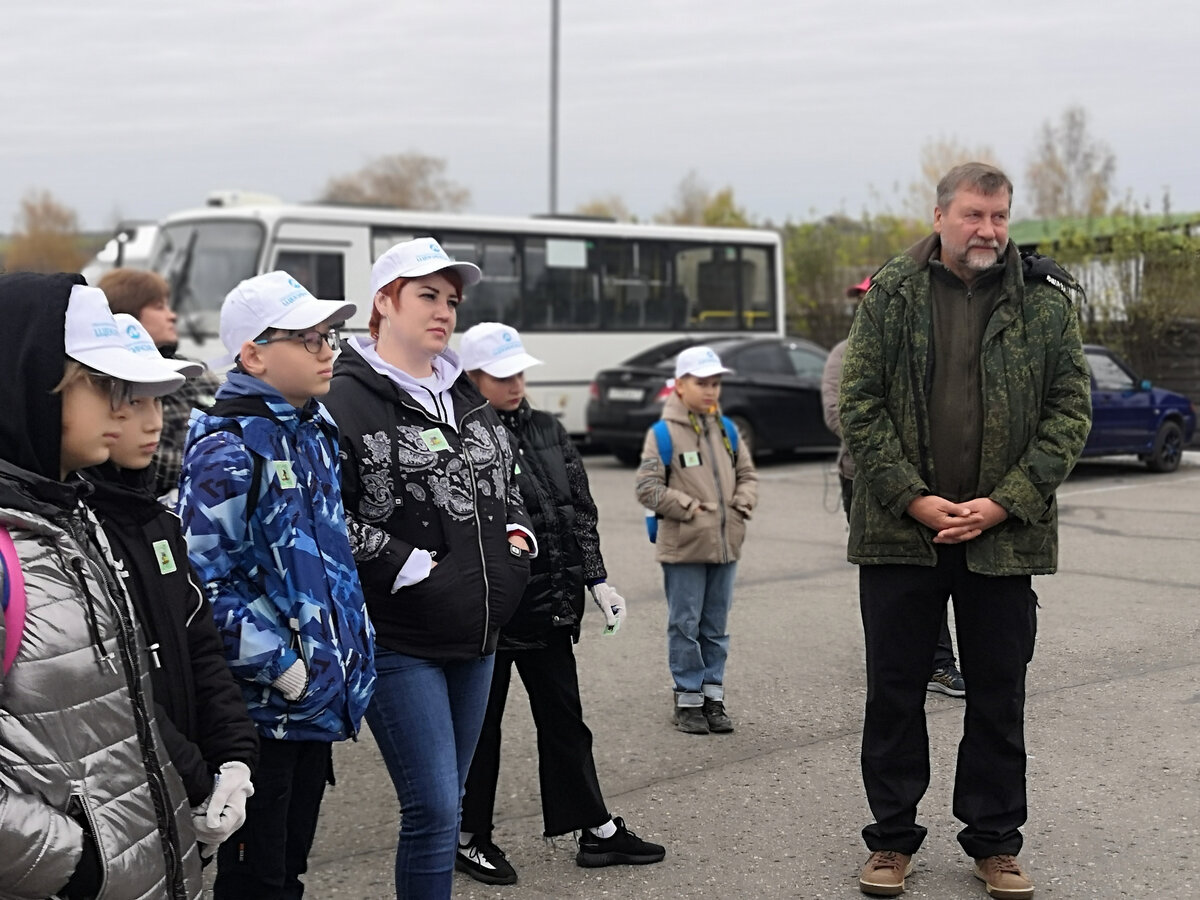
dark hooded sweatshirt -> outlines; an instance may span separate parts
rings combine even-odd
[[[184,782],[191,805],[200,805],[212,791],[214,775],[226,761],[242,761],[253,771],[258,755],[258,738],[241,693],[226,662],[222,640],[216,628],[211,607],[190,564],[179,519],[154,498],[155,469],[123,470],[108,462],[84,472],[94,489],[89,504],[100,520],[143,628],[152,659],[151,675],[160,728],[167,749]]]

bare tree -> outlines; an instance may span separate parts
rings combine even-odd
[[[990,146],[982,145],[972,148],[958,142],[956,138],[937,137],[926,141],[922,146],[919,158],[919,177],[910,184],[904,206],[906,214],[916,220],[924,222],[931,220],[936,202],[936,187],[941,178],[951,169],[963,163],[977,161],[1000,167],[995,153]]]
[[[1044,122],[1036,142],[1034,153],[1026,172],[1034,207],[1034,215],[1040,217],[1079,217],[1104,215],[1107,210],[1116,165],[1115,156],[1107,144],[1088,133],[1086,110],[1079,105],[1065,109],[1057,125],[1051,119]]]
[[[78,272],[86,257],[79,244],[78,223],[75,212],[54,199],[49,191],[34,191],[28,192],[22,200],[4,262],[7,271],[60,272]]]
[[[655,217],[657,221],[671,224],[734,227],[744,227],[750,224],[749,216],[735,201],[732,186],[714,192],[701,180],[695,171],[691,171],[680,183],[676,190],[676,199],[674,204]]]
[[[610,194],[597,196],[577,206],[574,211],[576,215],[610,218],[619,221],[636,221],[636,217],[632,214],[623,199],[618,194]]]
[[[444,177],[446,160],[413,152],[377,157],[357,172],[330,178],[318,202],[425,210],[459,211],[470,201],[469,189]]]

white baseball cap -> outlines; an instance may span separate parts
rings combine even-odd
[[[318,300],[302,285],[285,271],[278,270],[243,280],[227,295],[221,308],[219,329],[222,342],[228,353],[210,363],[214,366],[228,365],[234,362],[245,342],[253,340],[270,328],[292,331],[307,329],[327,321],[339,322],[349,319],[358,307],[352,302]]]
[[[694,346],[681,351],[676,360],[675,373],[676,380],[685,375],[702,378],[720,374],[729,373],[734,371],[723,366],[719,357],[709,346]]]
[[[66,310],[64,338],[66,355],[93,370],[131,384],[134,396],[158,396],[172,392],[184,383],[185,377],[164,363],[161,357],[153,358],[131,351],[102,291],[93,287],[73,285]]]
[[[398,278],[417,278],[450,268],[457,269],[465,286],[474,285],[482,279],[482,273],[478,266],[470,262],[457,262],[451,259],[434,238],[424,237],[396,244],[379,257],[372,267],[371,282],[372,296],[382,288]]]
[[[137,318],[130,314],[123,313],[113,315],[127,349],[136,354],[144,354],[144,358],[157,361],[188,378],[201,374],[206,368],[204,364],[197,361],[168,359],[163,357],[152,339]]]
[[[459,356],[463,370],[468,372],[480,369],[496,378],[508,378],[542,362],[527,353],[516,329],[498,322],[484,322],[471,327],[462,336],[459,348]]]

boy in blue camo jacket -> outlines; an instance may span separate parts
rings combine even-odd
[[[193,411],[180,480],[180,509],[191,561],[205,583],[230,666],[239,683],[261,739],[261,758],[244,825],[219,848],[215,900],[299,897],[331,762],[331,743],[356,735],[374,685],[373,634],[348,541],[341,495],[336,426],[316,397],[328,392],[338,335],[334,326],[354,313],[355,304],[318,300],[286,273],[277,271],[243,281],[224,299],[219,333],[234,367],[209,412]]]

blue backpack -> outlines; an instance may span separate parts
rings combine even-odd
[[[661,419],[653,425],[651,429],[654,434],[656,443],[666,476],[669,482],[670,465],[673,454],[673,446],[667,422]],[[739,434],[732,420],[726,416],[721,416],[722,424],[726,434],[729,438],[732,451],[736,455],[738,451],[739,439]],[[659,515],[652,510],[646,509],[646,524],[649,541],[655,544],[657,536]]]

